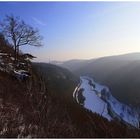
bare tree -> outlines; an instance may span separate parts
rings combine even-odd
[[[28,25],[22,20],[18,17],[14,17],[13,15],[9,16],[6,16],[6,17],[2,23],[1,24],[1,30],[4,35],[8,40],[14,47],[15,51],[15,63],[18,59],[19,49],[19,47],[25,45],[38,46],[36,47],[42,46],[41,41],[42,41],[42,37],[39,35],[39,31]]]

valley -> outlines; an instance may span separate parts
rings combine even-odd
[[[140,75],[140,53],[130,53],[128,54],[118,55],[103,57],[94,59],[84,60],[70,60],[62,63],[58,65],[67,69],[77,76],[83,75],[87,75],[91,77],[96,81],[98,81],[107,86],[110,90],[113,96],[118,100],[130,106],[134,106],[138,108],[139,108],[140,104],[140,100],[139,87],[140,79],[138,75]]]
[[[100,115],[104,117],[110,121],[113,119],[116,119],[124,123],[129,126],[129,125],[134,127],[139,128],[139,116],[135,109],[128,106],[120,102],[112,96],[111,91],[110,93],[109,88],[96,82],[91,78],[87,76],[81,76],[80,79],[80,83],[73,93],[73,96],[77,102],[85,108],[91,110],[91,111]],[[82,95],[79,95],[80,94]],[[83,98],[80,98],[81,97]]]

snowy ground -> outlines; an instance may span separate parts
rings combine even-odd
[[[121,103],[111,95],[111,92],[110,92],[108,87],[105,86],[95,82],[92,78],[85,76],[81,76],[80,78],[81,82],[76,88],[73,94],[73,96],[79,104],[78,99],[78,89],[79,91],[82,87],[84,89],[83,93],[82,93],[85,98],[84,105],[84,107],[108,119],[109,121],[113,119],[113,116],[109,115],[108,110],[108,105],[110,105],[112,111],[122,120],[126,123],[130,124],[138,128],[139,126],[138,114],[134,111],[133,110],[133,109],[126,105],[122,103]],[[104,100],[101,98],[102,94],[101,92],[104,88],[108,94],[109,97]],[[89,80],[90,81],[96,86],[94,87],[89,84]]]
[[[129,124],[130,124],[138,128],[139,127],[139,123],[138,114],[134,111],[132,110],[134,109],[132,109],[128,106],[122,103],[121,103],[117,100],[111,95],[110,98],[111,99],[107,101],[109,102],[111,106],[115,113],[116,112],[122,119],[123,120]]]
[[[111,120],[111,116],[108,115],[107,106],[107,104],[96,95],[95,91],[93,91],[91,86],[90,86],[88,82],[89,82],[89,80],[82,77],[81,76],[81,80],[82,82],[80,88],[83,88],[84,89],[83,94],[83,95],[86,99],[84,105],[85,108],[90,109],[90,110],[99,114],[103,116],[109,120]]]

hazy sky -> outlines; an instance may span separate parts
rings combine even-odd
[[[41,48],[29,47],[23,46],[22,49],[25,52],[29,52],[38,57],[36,60],[46,62],[50,59],[51,60],[57,60],[80,59],[86,59],[109,55],[119,54],[131,52],[140,52],[140,2],[105,2],[0,2],[0,20],[2,20],[6,14],[13,14],[20,17],[27,23],[39,29],[41,34],[44,38],[44,46]]]

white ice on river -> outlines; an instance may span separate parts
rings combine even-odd
[[[100,115],[108,119],[109,121],[113,119],[113,115],[112,117],[108,112],[108,104],[110,107],[112,112],[114,113],[122,120],[126,123],[130,124],[138,128],[139,126],[139,121],[137,112],[135,111],[127,105],[124,104],[120,102],[115,98],[112,96],[111,92],[110,92],[108,87],[100,84],[96,82],[90,77],[85,76],[81,76],[80,78],[81,82],[80,82],[81,84],[76,87],[76,89],[73,95],[75,95],[76,100],[78,103],[78,89],[84,89],[82,93],[85,98],[84,105],[85,108],[91,110],[91,111]],[[108,93],[109,97],[104,100],[100,97],[102,93],[101,92],[104,88]],[[96,86],[94,87],[89,84],[89,80],[90,81]]]

